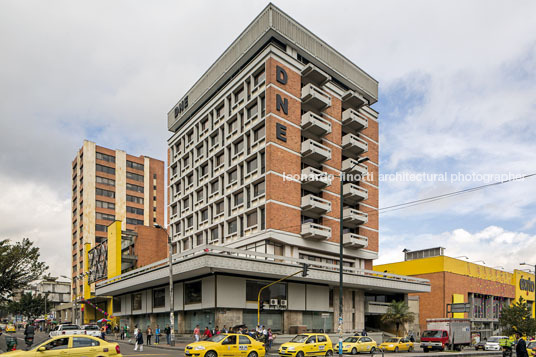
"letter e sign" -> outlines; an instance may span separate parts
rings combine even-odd
[[[283,125],[279,123],[276,123],[276,138],[284,142],[288,141],[287,140],[286,135],[286,130],[287,130],[286,126]]]

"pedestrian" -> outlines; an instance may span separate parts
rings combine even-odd
[[[171,341],[170,337],[171,333],[171,330],[168,324],[165,329],[164,330],[164,331],[166,335],[166,340],[168,345],[171,345]]]
[[[147,345],[150,345],[151,344],[152,330],[150,326],[149,326],[146,331],[147,337]]]
[[[268,338],[267,345],[267,352],[269,352],[272,346],[274,338],[274,336],[272,332],[271,328],[268,328],[267,333]]]
[[[159,339],[161,331],[160,330],[159,325],[157,325],[155,331],[155,345],[158,345],[159,343]]]
[[[193,332],[195,341],[198,342],[199,342],[200,338],[200,332],[199,325],[196,325],[196,326]]]
[[[105,340],[106,331],[105,326],[102,326],[101,329],[101,339]]]
[[[204,331],[204,335],[203,333],[204,340],[207,340],[212,337],[212,334],[208,327],[206,327]]]
[[[224,325],[221,331],[223,333],[228,333],[228,329],[227,329],[226,325]]]
[[[218,335],[222,332],[220,331],[218,326],[216,326],[214,330],[213,335]]]
[[[137,326],[136,325],[135,336],[135,344],[134,351],[138,351],[138,346],[140,352],[143,352],[143,335],[142,330],[137,328]]]
[[[368,336],[367,332],[364,328],[362,331],[362,334],[360,335],[364,336]]]
[[[516,356],[519,357],[528,357],[528,353],[525,340],[521,338],[521,334],[518,332],[517,331],[515,335],[517,340],[516,347]]]

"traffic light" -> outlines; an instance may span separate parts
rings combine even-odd
[[[264,301],[262,300],[260,300],[259,308],[260,312],[264,311]]]
[[[302,277],[306,277],[308,274],[308,270],[309,264],[303,264],[303,266]]]

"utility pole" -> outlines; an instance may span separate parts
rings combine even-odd
[[[339,357],[342,357],[343,352],[342,348],[343,334],[343,255],[344,251],[343,246],[343,236],[344,232],[343,227],[343,203],[344,197],[343,192],[344,178],[344,174],[342,171],[339,177],[340,181],[340,212],[339,227],[340,225],[339,234],[340,239],[339,246],[339,309],[338,330],[339,336],[338,347],[338,351]],[[368,156],[360,159],[357,159],[355,164],[350,168],[349,172],[351,172],[353,168],[359,164],[369,160]]]
[[[168,233],[167,230],[158,224],[155,224],[154,227],[158,229],[162,229],[166,234],[168,243],[169,255],[168,253],[169,264],[168,262],[169,268],[169,288],[170,294],[169,292],[170,300],[170,345],[175,347],[174,329],[175,331],[174,320],[174,293],[173,278],[172,255],[173,254],[172,249],[172,243],[171,238]]]

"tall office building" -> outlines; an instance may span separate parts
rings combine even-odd
[[[79,277],[88,270],[87,264],[84,268],[87,253],[84,248],[87,243],[91,249],[107,237],[107,226],[117,220],[122,222],[122,228],[126,231],[133,231],[136,225],[152,226],[157,223],[161,225],[164,223],[164,161],[142,156],[136,157],[119,150],[113,150],[99,146],[92,142],[86,140],[74,159],[72,163],[72,275],[73,281],[72,288],[73,296],[79,299],[84,296],[88,298],[94,295],[94,284],[85,287],[92,291],[84,291],[84,280]]]
[[[403,300],[408,292],[429,292],[428,280],[374,273],[371,262],[378,257],[378,114],[370,105],[377,101],[378,83],[372,77],[276,7],[269,4],[168,113],[168,129],[173,133],[168,142],[168,202],[169,232],[173,241],[174,304],[179,332],[193,331],[194,326],[227,326],[244,323],[251,327],[257,324],[258,293],[262,287],[275,280],[299,271],[304,264],[310,264],[308,277],[298,275],[262,290],[260,321],[279,331],[292,331],[292,325],[331,331],[337,328],[338,307],[339,251],[342,238],[344,273],[344,331],[363,329],[367,316],[382,314],[391,300]],[[162,266],[149,270],[133,270],[128,278],[97,284],[98,294],[119,296],[122,308],[115,314],[133,323],[143,323],[147,315],[161,326],[169,322],[168,272]],[[367,179],[344,183],[341,202],[339,176],[344,173],[355,177],[370,174]],[[342,203],[343,235],[338,234]],[[365,163],[357,162],[364,157],[371,159]]]

